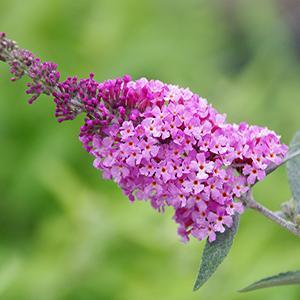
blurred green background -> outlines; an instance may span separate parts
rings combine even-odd
[[[99,299],[110,300],[249,299],[300,300],[300,286],[292,286],[263,290],[241,295],[235,291],[262,277],[282,271],[300,269],[300,243],[298,239],[253,211],[244,213],[235,243],[229,256],[212,279],[197,294],[191,291],[198,268],[203,244],[194,240],[186,245],[180,243],[176,233],[176,226],[171,219],[172,212],[168,211],[163,215],[156,212],[146,203],[130,204],[114,183],[102,180],[99,174],[92,166],[92,159],[81,146],[77,136],[82,119],[59,125],[53,116],[54,106],[49,98],[43,97],[33,106],[26,105],[25,80],[14,83],[9,82],[8,66],[0,64],[0,299],[41,300],[88,300]],[[287,144],[295,131],[300,128],[300,2],[296,0],[219,0],[153,0],[149,1],[133,0],[120,1],[106,0],[97,1],[71,0],[0,0],[0,29],[44,59],[58,62],[63,77],[76,74],[83,78],[93,71],[99,81],[129,73],[136,79],[143,76],[185,86],[205,97],[221,112],[226,112],[230,122],[244,121],[275,129]],[[280,169],[254,188],[257,199],[274,210],[278,209],[281,202],[290,198],[285,169]]]

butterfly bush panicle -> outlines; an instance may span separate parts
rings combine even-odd
[[[133,82],[127,77],[107,81],[98,85],[97,93],[92,96],[99,100],[95,110],[90,112],[81,131],[80,138],[87,150],[95,157],[94,166],[102,171],[105,178],[112,179],[118,183],[130,200],[149,200],[154,208],[160,211],[166,206],[172,206],[175,210],[174,219],[179,225],[178,233],[187,241],[191,234],[200,240],[207,237],[212,241],[216,238],[216,232],[222,232],[232,224],[232,216],[243,211],[242,203],[233,201],[246,192],[253,183],[264,178],[268,166],[273,163],[278,164],[286,153],[287,147],[281,144],[278,135],[267,129],[242,123],[238,125],[225,123],[225,116],[220,114],[204,99],[186,89],[143,78]]]
[[[179,225],[178,232],[184,241],[188,241],[191,235],[200,240],[207,238],[211,242],[215,240],[217,232],[223,232],[232,225],[233,215],[243,211],[243,203],[233,200],[242,196],[255,182],[264,179],[268,166],[280,164],[287,151],[287,147],[280,142],[280,137],[266,128],[245,124],[228,124],[224,115],[220,114],[204,99],[188,90],[156,80],[148,80],[144,78],[134,81],[128,75],[101,83],[96,82],[92,73],[89,78],[79,80],[75,77],[69,77],[63,82],[59,82],[59,74],[56,70],[57,65],[50,63],[42,63],[29,52],[15,48],[5,51],[7,46],[1,44],[0,59],[8,61],[16,78],[20,78],[26,72],[33,82],[29,84],[28,93],[33,95],[31,102],[42,93],[53,95],[56,106],[56,116],[59,121],[71,120],[84,111],[86,115],[84,124],[80,130],[80,139],[87,151],[94,156],[94,167],[102,171],[104,177],[115,181],[132,202],[136,200],[148,200],[156,210],[163,211],[166,206],[174,207],[174,219]]]

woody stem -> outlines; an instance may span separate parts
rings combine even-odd
[[[270,210],[261,204],[255,201],[252,192],[248,192],[240,198],[243,203],[244,203],[246,207],[254,210],[257,211],[266,217],[279,225],[292,233],[297,236],[300,237],[300,228],[295,224],[291,222],[284,219],[274,212]]]

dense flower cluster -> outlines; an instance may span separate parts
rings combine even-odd
[[[287,146],[281,144],[278,135],[267,129],[242,123],[238,125],[225,123],[225,116],[220,114],[202,98],[187,89],[183,89],[154,80],[140,79],[132,82],[128,76],[98,84],[91,77],[78,83],[85,92],[80,92],[88,115],[79,137],[87,150],[95,157],[94,166],[102,171],[105,178],[112,179],[121,187],[130,200],[149,200],[155,209],[163,210],[165,206],[172,206],[175,210],[174,220],[179,224],[179,234],[187,241],[190,234],[201,240],[208,236],[210,242],[214,240],[217,232],[222,232],[232,224],[232,216],[243,211],[242,203],[233,201],[249,190],[249,186],[264,178],[266,168],[272,164],[279,164],[287,150]]]
[[[242,203],[233,201],[248,191],[251,185],[265,177],[267,168],[272,165],[278,165],[287,151],[287,147],[280,143],[280,139],[274,132],[267,129],[242,123],[238,125],[226,123],[225,116],[218,113],[206,100],[186,89],[156,81],[143,78],[133,82],[129,76],[99,83],[94,80],[93,73],[89,78],[80,80],[75,77],[69,77],[65,82],[59,82],[59,74],[54,63],[42,63],[29,52],[18,48],[0,32],[0,60],[8,62],[15,77],[20,78],[26,72],[34,82],[29,84],[28,93],[33,95],[31,102],[41,94],[53,94],[56,105],[56,116],[59,121],[71,120],[81,113],[86,113],[85,124],[81,127],[80,138],[85,148],[95,157],[94,166],[102,171],[105,178],[114,180],[131,200],[149,200],[154,208],[161,211],[167,206],[171,206],[175,209],[174,219],[179,225],[178,232],[186,242],[191,235],[200,240],[208,237],[209,241],[214,241],[218,232],[222,232],[232,225],[232,216],[243,211]]]

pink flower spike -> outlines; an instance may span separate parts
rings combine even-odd
[[[216,239],[216,232],[223,232],[232,225],[232,215],[244,212],[242,203],[234,202],[234,198],[240,198],[256,182],[264,179],[266,169],[273,164],[279,165],[289,149],[281,143],[280,138],[276,133],[264,127],[227,123],[225,115],[221,114],[202,98],[188,89],[154,80],[143,78],[134,81],[128,75],[98,83],[92,73],[86,78],[69,77],[62,82],[56,64],[49,62],[43,62],[29,51],[20,48],[0,32],[0,60],[8,64],[14,81],[26,75],[29,79],[26,93],[30,95],[30,104],[38,99],[41,94],[52,96],[55,104],[55,115],[59,122],[75,119],[79,114],[84,114],[84,123],[80,128],[79,138],[84,148],[93,156],[95,168],[101,171],[104,178],[115,181],[132,203],[137,199],[147,201],[159,212],[163,212],[166,206],[171,206],[174,211],[174,219],[178,226],[178,232],[184,241],[188,241],[191,235],[200,240],[207,238],[210,243]]]

